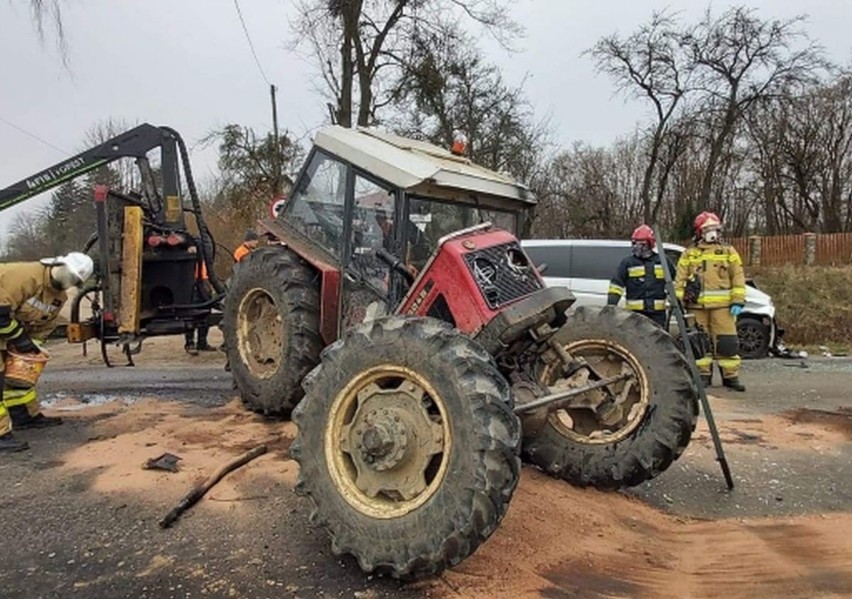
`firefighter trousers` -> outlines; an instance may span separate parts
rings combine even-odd
[[[738,341],[735,318],[728,307],[700,309],[691,310],[695,317],[696,323],[706,330],[710,336],[714,353],[705,355],[695,360],[701,375],[709,377],[712,373],[712,366],[714,359],[718,362],[723,378],[728,379],[738,377],[741,361],[738,351]]]

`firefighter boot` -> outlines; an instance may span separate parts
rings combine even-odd
[[[16,439],[10,431],[0,437],[0,451],[18,452],[29,449],[29,446],[27,442]]]
[[[740,392],[744,392],[746,389],[744,385],[740,381],[738,377],[733,377],[729,378],[724,378],[723,383],[724,387]]]
[[[709,388],[712,384],[712,374],[705,375],[703,374],[699,377],[701,378],[701,382],[704,388]]]
[[[46,428],[61,425],[63,422],[62,418],[46,416],[41,411],[32,417],[25,406],[14,406],[7,409],[12,420],[13,429],[23,430],[24,429],[35,429]]]

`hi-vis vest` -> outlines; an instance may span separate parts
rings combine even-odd
[[[622,295],[626,295],[625,306],[628,310],[647,312],[664,312],[666,308],[665,276],[659,254],[654,254],[651,258],[643,259],[631,255],[622,260],[615,275],[612,279],[608,291],[608,303],[616,305]],[[665,264],[670,264],[667,259]]]
[[[676,297],[683,299],[687,282],[696,277],[700,284],[700,290],[697,302],[689,305],[692,307],[717,308],[728,307],[733,304],[744,305],[746,289],[744,272],[741,259],[736,249],[728,245],[702,243],[684,250],[678,263],[675,283]]]

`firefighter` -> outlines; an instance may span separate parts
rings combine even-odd
[[[5,389],[5,365],[8,349],[21,353],[39,353],[39,346],[55,328],[61,308],[67,299],[67,289],[81,285],[93,274],[93,261],[86,255],[75,251],[64,256],[43,259],[38,262],[0,264],[0,370],[0,385],[3,389],[3,399],[0,411],[0,450],[20,451],[27,448],[27,444],[16,440],[11,433],[12,429],[42,428],[62,424],[61,418],[45,416],[40,409],[35,389]]]
[[[647,225],[643,224],[635,229],[631,236],[632,254],[623,259],[610,283],[608,294],[608,305],[617,305],[622,296],[626,294],[626,309],[640,313],[649,318],[662,328],[667,328],[666,294],[663,264],[672,272],[672,266],[663,254],[655,252],[656,242],[653,230]]]
[[[236,263],[240,262],[249,254],[257,248],[259,239],[257,232],[253,229],[248,229],[245,234],[242,243],[234,252],[233,256]]]
[[[715,353],[699,357],[696,361],[704,386],[712,385],[712,365],[715,357],[721,371],[724,386],[740,392],[745,391],[745,386],[739,381],[740,358],[738,354],[738,341],[735,318],[742,312],[745,301],[745,277],[741,259],[735,248],[721,242],[721,220],[714,212],[701,212],[694,221],[695,244],[683,252],[677,266],[675,285],[676,294],[695,315],[696,322],[709,333]]]

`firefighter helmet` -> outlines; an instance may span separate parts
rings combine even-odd
[[[654,232],[650,226],[643,224],[636,228],[631,235],[631,241],[636,242],[642,241],[647,243],[650,249],[654,248],[656,244],[656,240]]]
[[[712,226],[720,229],[722,224],[720,218],[715,213],[704,211],[695,218],[694,225],[694,229],[697,236],[701,236],[704,229]]]
[[[48,266],[64,266],[72,280],[72,285],[80,285],[93,275],[94,268],[93,261],[88,255],[78,252],[71,252],[63,256],[41,259],[41,263]]]

